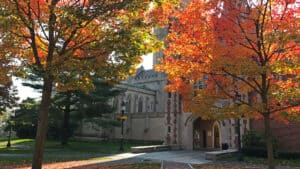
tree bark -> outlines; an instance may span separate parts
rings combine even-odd
[[[47,75],[43,77],[44,86],[43,84],[42,98],[39,110],[38,124],[35,142],[35,147],[34,152],[32,165],[32,169],[41,169],[42,165],[43,158],[44,146],[46,138],[47,129],[48,125],[48,120],[49,108],[51,101],[51,97],[53,81],[53,78]]]
[[[66,145],[68,144],[69,130],[70,113],[71,97],[71,93],[69,92],[67,92],[66,97],[67,97],[66,99],[66,103],[64,113],[63,123],[62,128],[61,143],[62,145]]]
[[[269,113],[266,113],[264,116],[264,124],[265,132],[265,136],[267,147],[268,164],[268,168],[270,169],[274,169],[275,168],[274,161],[274,155],[272,139],[270,124],[270,120]]]

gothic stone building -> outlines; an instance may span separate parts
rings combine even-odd
[[[236,119],[218,120],[204,120],[189,113],[180,111],[182,110],[181,99],[178,94],[166,92],[164,88],[167,83],[167,79],[165,74],[157,72],[153,70],[146,70],[141,66],[137,71],[135,76],[130,77],[119,85],[117,87],[125,91],[126,92],[113,99],[113,103],[116,108],[116,116],[121,114],[121,104],[124,99],[126,102],[126,108],[125,113],[128,118],[124,123],[124,138],[130,140],[159,141],[169,145],[174,145],[179,148],[191,150],[204,149],[220,149],[223,143],[225,143],[231,148],[236,148],[237,144]],[[108,131],[102,130],[95,130],[89,125],[83,125],[82,131],[82,135],[95,136],[100,137],[104,133],[109,134],[109,138],[121,138],[121,131],[120,127],[113,128]],[[249,129],[249,120],[245,119],[241,119],[241,132],[242,134]],[[160,53],[154,55],[152,63],[157,64],[157,57],[160,57]]]
[[[168,93],[163,89],[167,83],[167,79],[165,74],[156,72],[153,70],[146,70],[142,67],[137,70],[136,75],[129,78],[117,87],[123,89],[126,93],[114,98],[113,103],[116,108],[116,117],[121,111],[121,104],[122,100],[126,100],[126,108],[125,112],[128,118],[125,122],[124,131],[124,135],[125,139],[135,140],[156,141],[160,141],[166,144],[175,145],[183,149],[195,150],[200,149],[219,149],[222,144],[226,144],[231,148],[237,148],[237,119],[217,120],[203,120],[199,117],[195,117],[190,113],[181,111],[181,101],[179,95],[175,93]],[[273,135],[277,136],[281,148],[285,150],[293,149],[300,152],[300,123],[292,123],[288,125],[280,124],[277,122],[273,122]],[[103,132],[108,134],[110,138],[121,138],[121,131],[120,127],[116,127],[109,130],[96,130],[90,125],[82,125],[81,132],[82,135],[102,137]],[[263,126],[261,121],[255,121],[247,119],[240,119],[240,130],[242,135],[249,129],[263,130]],[[155,32],[160,40],[164,39],[168,33],[168,29],[157,29]],[[163,57],[161,52],[154,54],[153,61],[154,65],[158,64],[157,58]]]
[[[186,149],[221,148],[221,143],[227,143],[230,148],[235,148],[237,145],[236,120],[232,119],[219,121],[209,120],[202,120],[201,118],[193,116],[191,113],[182,112],[181,103],[181,99],[178,94],[166,92],[164,88],[167,83],[167,78],[163,73],[159,73],[152,70],[145,70],[141,66],[137,71],[136,75],[119,85],[120,88],[125,89],[125,94],[115,98],[114,104],[118,108],[116,113],[121,113],[121,103],[124,98],[126,102],[126,108],[125,112],[128,117],[124,126],[125,139],[155,141],[161,141],[165,144],[176,145],[181,148]],[[241,130],[243,134],[249,127],[249,121],[241,119]],[[116,138],[120,138],[120,128],[113,128],[112,137]]]
[[[126,103],[125,113],[128,118],[124,123],[124,138],[130,140],[159,141],[169,145],[174,145],[182,149],[192,150],[207,149],[220,149],[222,144],[226,144],[231,148],[237,148],[237,119],[215,120],[203,120],[199,117],[194,116],[188,112],[182,112],[181,104],[181,100],[178,94],[174,93],[169,93],[163,89],[167,83],[167,79],[165,74],[156,72],[153,70],[146,70],[141,66],[137,71],[136,75],[130,77],[120,85],[116,86],[126,92],[113,99],[112,102],[116,108],[115,117],[121,114],[121,104],[124,99]],[[271,126],[273,135],[278,139],[280,151],[295,151],[300,152],[300,123],[296,122],[288,124],[283,124],[273,121]],[[104,133],[111,138],[121,138],[121,127],[116,127],[104,130],[102,129],[97,130],[91,125],[84,124],[80,133],[84,136],[93,136],[101,139]],[[263,132],[263,124],[261,120],[240,119],[240,124],[241,136],[248,130],[252,129]],[[154,55],[154,64],[156,59],[157,55]]]

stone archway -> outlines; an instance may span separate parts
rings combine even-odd
[[[193,122],[193,148],[194,150],[198,150],[202,148],[204,146],[200,144],[203,142],[203,138],[201,141],[201,119],[199,118],[197,119]]]
[[[220,124],[216,121],[215,123],[214,121],[213,128],[213,148],[220,148],[221,146],[221,129]]]
[[[218,121],[210,120],[204,120],[200,118],[197,118],[193,123],[193,138],[192,136],[193,142],[193,150],[209,149],[214,148],[220,148],[221,146],[221,129],[220,125]]]

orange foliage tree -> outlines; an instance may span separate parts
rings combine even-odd
[[[265,132],[267,144],[269,168],[274,168],[273,155],[270,127],[270,120],[275,119],[283,121],[299,118],[300,110],[300,46],[299,42],[300,34],[300,2],[296,0],[278,0],[250,1],[242,0],[232,1],[222,0],[200,1],[195,0],[185,4],[173,14],[166,42],[165,56],[161,61],[161,65],[156,66],[156,70],[165,72],[170,83],[167,87],[168,91],[178,92],[183,96],[185,111],[190,111],[204,118],[255,117],[260,117],[264,119]],[[195,87],[198,82],[202,83],[202,89]]]
[[[21,71],[17,71],[19,75],[36,74],[42,78],[43,83],[41,103],[39,113],[35,150],[33,160],[32,168],[36,169],[41,168],[43,156],[43,150],[47,128],[49,108],[51,95],[53,88],[57,86],[56,90],[71,90],[75,88],[87,91],[93,87],[92,76],[96,76],[106,80],[117,81],[128,75],[140,61],[140,55],[149,53],[161,46],[152,33],[152,29],[155,25],[152,19],[153,17],[151,10],[155,11],[166,2],[158,0],[146,0],[142,1],[138,0],[2,0],[0,3],[0,20],[1,49],[5,49],[5,53],[1,51],[1,56],[15,58]],[[64,83],[66,77],[70,77],[69,83]]]

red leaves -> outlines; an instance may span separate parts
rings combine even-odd
[[[164,51],[165,57],[161,60],[162,64],[157,66],[156,69],[167,73],[170,83],[167,87],[168,91],[177,92],[185,96],[183,98],[189,98],[188,102],[193,93],[205,96],[201,97],[194,96],[194,103],[197,104],[210,99],[215,99],[215,104],[221,99],[227,99],[231,100],[235,98],[234,92],[238,92],[241,95],[246,95],[250,92],[256,92],[257,101],[250,104],[245,98],[238,101],[248,106],[243,108],[243,111],[262,113],[266,111],[274,113],[281,109],[290,112],[293,110],[287,107],[293,107],[300,104],[299,71],[300,73],[299,52],[300,45],[297,39],[300,35],[299,28],[299,16],[300,7],[299,2],[293,1],[279,0],[275,3],[274,1],[264,1],[262,5],[260,2],[249,4],[244,4],[248,1],[241,1],[239,5],[234,1],[226,1],[220,4],[219,1],[195,1],[190,2],[184,7],[175,12],[167,40],[167,46]],[[206,87],[201,92],[193,88],[203,76],[207,76]],[[262,97],[268,97],[269,101],[262,103]],[[225,106],[228,112],[233,110]],[[206,106],[216,106],[211,103]],[[283,103],[278,107],[277,102]],[[279,76],[284,80],[277,80]],[[202,110],[196,109],[195,113]]]
[[[175,0],[171,1],[167,1],[163,3],[164,4],[156,7],[153,7],[148,14],[149,19],[157,23],[159,23],[159,25],[163,27],[168,25],[169,22],[172,17],[174,17],[175,8],[178,4],[179,3]],[[156,5],[158,4],[154,4],[152,5]]]

